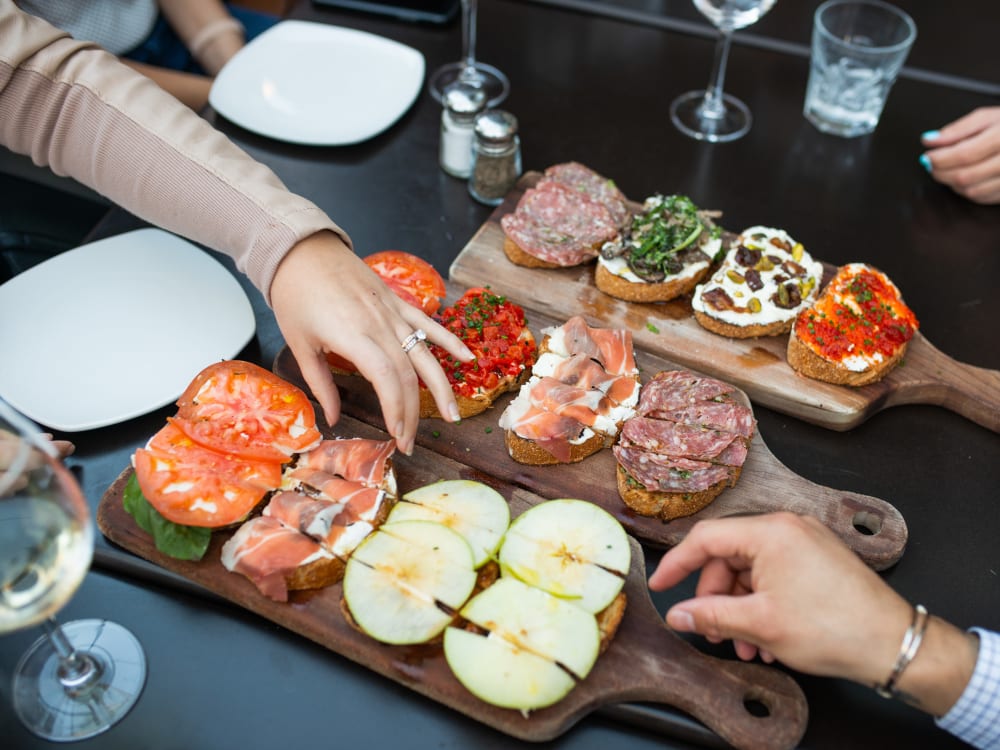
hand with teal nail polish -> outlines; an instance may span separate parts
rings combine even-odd
[[[921,136],[922,143],[928,150],[919,156],[920,163],[934,179],[948,186],[968,199],[981,204],[1000,204],[1000,107],[981,107],[938,130],[925,131]]]
[[[698,572],[695,597],[675,604],[666,613],[666,623],[676,631],[697,633],[714,643],[732,639],[737,656],[748,661],[758,655],[764,662],[778,661],[804,673],[849,679],[870,686],[883,685],[893,671],[904,635],[913,620],[914,608],[894,591],[827,527],[814,517],[782,513],[706,520],[696,524],[684,540],[665,554],[648,581],[652,590],[665,590]],[[920,651],[896,683],[901,693],[916,706],[937,716],[945,714],[963,693],[975,667],[978,651],[977,637],[933,617]]]

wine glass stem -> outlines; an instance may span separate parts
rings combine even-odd
[[[99,679],[101,672],[101,667],[94,659],[87,654],[76,650],[64,633],[55,618],[49,618],[42,624],[60,660],[58,674],[59,680],[65,690],[72,695],[77,695],[82,693]]]
[[[705,93],[705,97],[701,109],[701,116],[707,119],[720,120],[725,114],[725,105],[723,99],[723,88],[732,35],[732,29],[721,28],[720,35],[716,43],[714,61],[710,81]]]
[[[475,79],[476,50],[477,0],[462,0],[462,30],[464,70],[462,76],[471,76]]]

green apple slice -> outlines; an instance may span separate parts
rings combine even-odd
[[[528,652],[562,666],[579,679],[586,677],[597,658],[600,642],[600,633],[595,616],[572,603],[512,578],[502,578],[470,600],[461,610],[461,616],[505,641],[520,651]]]
[[[532,653],[520,650],[502,639],[491,635],[486,636],[452,627],[445,630],[444,649],[447,662],[460,683],[471,693],[484,702],[497,706],[525,711],[539,709],[556,703],[573,689],[575,682],[570,675],[554,663]]]
[[[356,549],[347,563],[343,584],[344,597],[352,616],[362,630],[376,640],[392,644],[414,644],[427,642],[442,632],[471,594],[476,580],[472,550],[462,536],[443,525],[427,521],[406,521],[382,526]]]
[[[485,484],[469,480],[444,480],[418,488],[404,495],[394,508],[387,519],[389,523],[410,520],[426,520],[435,521],[449,527],[463,536],[473,549],[474,564],[477,569],[495,554],[510,522],[509,506],[501,494]]]
[[[606,511],[590,502],[574,499],[558,499],[542,503],[526,511],[513,521],[498,552],[503,575],[512,575],[526,583],[575,602],[589,612],[595,613],[605,608],[621,591],[630,566],[631,552],[627,535],[620,523]]]
[[[576,683],[589,673],[599,655],[600,633],[594,616],[573,604],[512,578],[502,578],[468,602],[460,613],[469,621],[488,631],[486,635],[450,627],[445,630],[444,649],[447,662],[456,677],[472,694],[492,705],[526,711],[543,708],[559,701],[572,690]]]

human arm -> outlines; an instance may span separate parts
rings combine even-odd
[[[221,0],[157,0],[162,13],[193,56],[211,76],[215,76],[230,58],[243,47],[245,40],[244,28],[229,12]]]
[[[1000,204],[1000,106],[978,108],[936,131],[929,131],[922,136],[922,143],[927,149],[921,157],[921,162],[934,178],[972,201],[983,204]]]
[[[868,567],[828,529],[813,517],[779,514],[705,521],[695,525],[687,537],[663,557],[648,582],[653,590],[667,589],[700,569],[695,598],[674,604],[667,613],[667,624],[678,631],[700,633],[714,643],[733,638],[738,657],[749,660],[759,653],[766,662],[777,660],[794,669],[815,675],[844,678],[873,687],[884,684],[895,664],[903,637],[913,618],[913,608]],[[901,698],[935,716],[943,716],[962,694],[977,662],[978,638],[932,616],[915,658],[902,673],[896,687]]]
[[[143,76],[136,75],[113,56],[88,43],[75,41],[42,21],[17,10],[10,0],[0,0],[0,143],[90,187],[145,220],[231,256],[273,306],[279,324],[306,376],[330,423],[340,415],[330,371],[320,371],[304,351],[328,350],[354,360],[357,346],[380,352],[363,373],[372,380],[382,400],[387,427],[405,451],[413,444],[419,398],[415,379],[419,375],[434,392],[441,414],[454,413],[454,394],[441,388],[445,375],[422,346],[403,358],[399,342],[415,327],[425,328],[428,338],[463,360],[468,352],[460,341],[421,314],[404,306],[350,251],[350,239],[323,211],[306,199],[289,192],[271,170],[251,158],[210,125]],[[364,305],[375,305],[378,314],[363,315]],[[279,268],[282,279],[271,289]],[[387,394],[400,395],[389,403]]]

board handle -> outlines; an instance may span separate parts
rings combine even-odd
[[[924,337],[918,334],[912,343],[913,348],[919,349],[920,356],[907,359],[894,373],[895,388],[889,393],[883,407],[901,404],[930,404],[944,407],[994,432],[1000,432],[1000,371],[982,368],[959,362],[936,348]]]
[[[792,677],[775,667],[723,659],[704,654],[670,632],[653,608],[652,613],[644,612],[635,624],[639,631],[631,636],[651,647],[631,653],[627,692],[619,697],[624,701],[642,701],[662,703],[678,708],[699,721],[732,746],[741,750],[779,750],[796,747],[804,734],[808,723],[808,706],[804,693]]]

